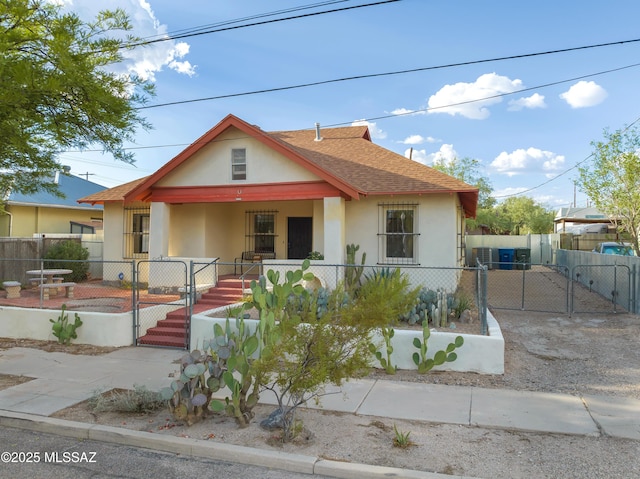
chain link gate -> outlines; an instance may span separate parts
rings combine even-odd
[[[191,299],[189,284],[189,272],[187,264],[183,261],[151,260],[144,260],[137,263],[133,284],[134,308],[134,326],[135,346],[143,345],[165,347],[172,347],[189,350],[190,343],[190,329]],[[141,294],[145,289],[148,294]]]
[[[568,268],[554,265],[545,265],[517,262],[507,263],[488,263],[487,282],[487,295],[489,308],[494,309],[521,310],[542,312],[561,313],[565,314],[569,312],[569,302],[570,280]]]
[[[633,302],[632,277],[631,269],[626,265],[615,265],[577,265],[572,268],[571,275],[572,282],[571,301],[571,313],[615,313],[619,310],[631,311]]]

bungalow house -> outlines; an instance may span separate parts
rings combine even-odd
[[[220,263],[231,263],[243,257],[250,262],[255,255],[267,263],[304,259],[312,252],[322,253],[325,264],[345,264],[347,244],[359,245],[358,258],[364,252],[369,265],[411,265],[456,267],[464,265],[464,219],[475,215],[479,190],[454,178],[374,144],[366,126],[287,131],[267,132],[233,115],[229,115],[150,176],[81,198],[80,203],[104,204],[105,260],[177,258],[217,258]]]
[[[102,229],[103,208],[102,204],[90,205],[77,203],[79,198],[104,190],[104,186],[89,181],[72,175],[66,169],[55,174],[54,180],[64,197],[59,197],[44,191],[31,194],[24,194],[13,191],[5,192],[3,200],[4,212],[0,212],[0,237],[31,237],[35,234],[55,234],[84,233],[93,234]]]

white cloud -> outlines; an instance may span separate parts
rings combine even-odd
[[[375,122],[371,122],[364,120],[357,120],[351,123],[352,126],[367,126],[372,138],[377,139],[384,139],[387,137],[387,133],[382,130],[378,128]]]
[[[427,151],[423,149],[422,150],[410,149],[405,150],[405,157],[426,165],[441,164],[445,164],[450,162],[458,156],[457,152],[454,149],[452,144],[443,144],[437,152],[433,153],[427,153]]]
[[[580,108],[594,106],[602,102],[609,95],[604,88],[592,81],[580,81],[569,88],[569,90],[559,95],[561,99],[565,100],[572,108]]]
[[[440,141],[430,136],[426,137],[426,138],[420,135],[411,135],[401,142],[401,143],[409,145],[417,145],[425,143],[435,143]]]
[[[564,155],[558,155],[552,152],[531,147],[527,149],[517,149],[510,153],[502,152],[494,159],[490,166],[499,172],[510,176],[514,176],[520,174],[534,172],[543,172],[549,177],[555,176],[556,172],[563,167],[565,159]]]
[[[185,59],[189,51],[189,47],[187,43],[168,40],[151,44],[122,52],[124,61],[115,68],[116,73],[133,73],[144,79],[155,81],[156,74],[166,68],[191,76],[195,74],[195,66]],[[128,15],[133,28],[131,34],[141,38],[153,37],[158,38],[167,34],[168,28],[157,19],[149,3],[145,0],[109,0],[108,5],[94,0],[54,0],[69,5],[73,4],[73,11],[86,21],[95,19],[98,12],[106,8],[113,10],[117,8],[123,9]]]
[[[458,114],[471,119],[486,119],[490,114],[488,106],[499,103],[503,100],[499,95],[516,91],[523,88],[522,81],[518,79],[512,80],[507,77],[498,75],[495,73],[483,74],[473,83],[460,82],[452,85],[446,85],[429,98],[428,105],[430,109],[428,113],[447,113],[453,116]]]
[[[418,113],[422,113],[420,112],[416,112],[413,110],[408,109],[404,108],[398,108],[391,111],[391,114],[396,115],[406,115]]]
[[[545,97],[537,93],[536,93],[528,97],[523,97],[516,100],[510,100],[508,110],[511,111],[518,111],[527,108],[531,109],[536,108],[546,108]]]

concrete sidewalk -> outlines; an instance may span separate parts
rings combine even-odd
[[[346,383],[341,390],[327,390],[341,394],[330,394],[322,398],[322,409],[372,416],[515,430],[594,436],[604,435],[640,441],[640,400],[599,396],[576,397],[572,395],[427,384],[365,379]],[[128,347],[98,356],[84,356],[22,348],[0,351],[0,374],[22,375],[36,379],[0,391],[0,418],[20,417],[24,414],[43,417],[92,397],[96,391],[117,388],[131,389],[135,385],[143,385],[152,391],[169,385],[179,368],[178,360],[185,352],[175,350]],[[435,475],[414,477],[441,477]]]

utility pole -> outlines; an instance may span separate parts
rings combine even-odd
[[[79,174],[79,176],[85,176],[85,178],[88,182],[88,177],[91,175],[96,175],[93,173],[86,172],[86,173]]]

